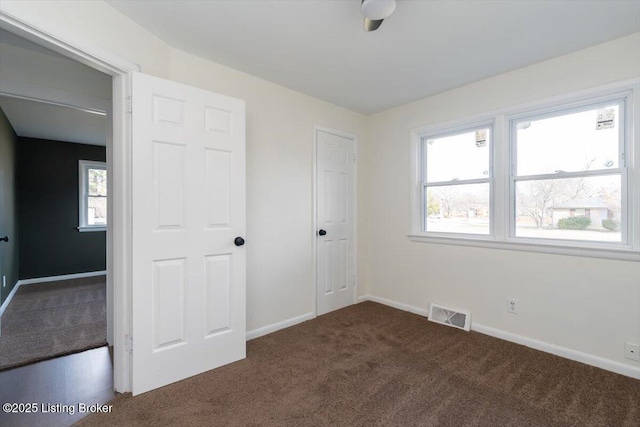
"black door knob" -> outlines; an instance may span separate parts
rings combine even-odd
[[[245,240],[241,237],[236,237],[234,241],[234,244],[237,246],[241,246],[245,244]]]
[[[321,236],[323,236],[327,234],[327,233],[324,229],[320,229],[318,233]]]
[[[9,240],[8,236],[3,236],[5,237],[0,238],[0,241],[8,242]]]

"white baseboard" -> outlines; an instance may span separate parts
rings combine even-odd
[[[81,273],[53,276],[37,278],[25,279],[19,280],[20,285],[26,285],[38,283],[43,283],[57,281],[68,280],[82,278],[93,277],[97,276],[106,275],[106,270],[104,271],[98,271]]]
[[[538,350],[603,369],[640,380],[640,366],[636,367],[575,350],[523,336],[479,324],[472,324],[472,330],[487,335],[526,346]]]
[[[8,306],[13,297],[17,291],[20,285],[20,281],[16,282],[16,283],[7,297],[0,307],[0,318]]]
[[[428,316],[428,309],[424,309],[401,303],[384,298],[379,297],[371,295],[364,295],[358,297],[358,302],[369,301],[377,302],[381,304],[385,305],[415,314],[426,317]]]
[[[263,327],[246,332],[246,340],[248,341],[268,334],[303,322],[312,319],[316,316],[311,312],[300,316],[295,317]]]
[[[640,367],[629,365],[586,353],[545,342],[475,323],[472,323],[471,328],[473,331],[529,347],[535,349],[606,370],[640,380]],[[395,308],[424,316],[428,316],[428,310],[382,298],[371,295],[365,295],[358,297],[358,302],[370,300],[376,302]]]
[[[96,272],[91,272],[71,274],[67,275],[53,276],[38,278],[26,279],[18,280],[10,293],[0,308],[0,318],[7,307],[17,291],[20,286],[41,283],[74,279],[80,278],[93,277],[102,275],[106,275],[106,271],[94,271]]]

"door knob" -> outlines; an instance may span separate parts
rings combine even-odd
[[[320,229],[318,233],[321,236],[323,236],[327,234],[327,233],[324,229]]]
[[[241,237],[236,237],[234,241],[234,244],[239,247],[245,244],[245,240]]]
[[[0,241],[8,242],[9,240],[8,236],[3,236],[5,237],[0,238]]]

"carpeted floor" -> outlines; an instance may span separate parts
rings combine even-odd
[[[16,293],[2,316],[0,343],[0,370],[6,369],[62,355],[99,347],[106,344],[106,276],[95,277],[21,286]]]
[[[588,426],[640,426],[640,381],[473,332],[466,332],[429,322],[424,318],[371,302],[365,302],[248,342],[246,359],[139,396],[120,395],[114,400],[111,414],[92,414],[80,422],[80,426],[156,426],[160,425],[245,426]]]

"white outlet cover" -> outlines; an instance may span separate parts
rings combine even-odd
[[[518,314],[518,312],[519,300],[514,298],[507,298],[507,311],[510,313],[514,314]]]
[[[639,361],[640,361],[640,345],[636,344],[629,343],[625,343],[625,358],[632,360]]]

